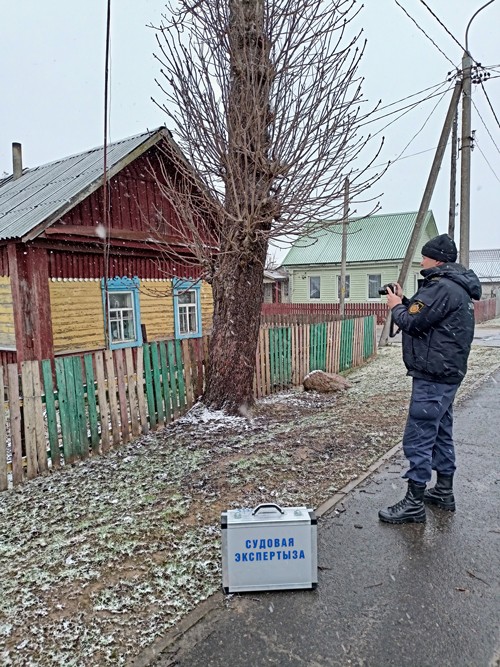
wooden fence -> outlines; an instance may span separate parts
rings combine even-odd
[[[22,362],[20,375],[17,364],[9,364],[6,372],[0,371],[0,395],[8,399],[0,402],[0,492],[55,468],[106,452],[140,435],[169,423],[185,413],[203,392],[209,339],[205,337],[200,339],[145,344],[142,348],[98,352],[81,356],[66,356],[52,360]],[[376,319],[372,316],[358,319],[277,327],[261,326],[256,354],[255,395],[259,397],[301,384],[308,371],[319,369],[336,372],[357,366],[376,352]]]
[[[286,317],[315,317],[324,321],[326,319],[341,319],[340,312],[340,303],[263,303],[261,311],[261,321],[266,322],[275,322],[277,317],[283,316]],[[383,324],[388,313],[389,309],[386,303],[345,303],[344,318],[361,317],[367,317],[373,315],[377,316],[377,324]]]
[[[475,302],[474,303],[475,322],[478,323],[484,322],[496,318],[497,314],[497,302],[496,298],[491,298]]]
[[[307,322],[318,322],[327,319],[341,319],[339,303],[322,303],[318,304],[302,303],[263,303],[261,311],[261,323],[284,324]],[[389,312],[389,308],[386,303],[346,303],[344,318],[376,316],[378,325],[383,324]],[[497,317],[497,302],[495,298],[494,298],[474,302],[476,324]]]

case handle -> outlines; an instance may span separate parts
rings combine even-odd
[[[252,516],[254,516],[261,510],[265,508],[273,508],[278,511],[281,515],[285,514],[284,510],[278,505],[274,503],[264,503],[260,504],[256,507],[255,508],[252,513]]]

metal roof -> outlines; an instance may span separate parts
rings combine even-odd
[[[354,218],[349,221],[347,244],[347,262],[366,262],[386,260],[402,260],[405,256],[418,212],[407,212],[394,214],[376,215],[363,218]],[[282,266],[320,264],[335,264],[341,262],[342,239],[342,225],[332,221],[332,226],[303,237],[296,241],[282,262]],[[436,236],[438,232],[432,211],[427,211],[422,232],[428,227],[429,236]]]
[[[479,279],[485,282],[500,282],[500,249],[492,249],[488,250],[469,250],[469,268],[475,272]]]
[[[102,185],[104,150],[101,146],[96,148],[37,167],[24,170],[21,177],[14,179],[10,176],[0,182],[0,239],[22,238],[40,225],[46,222],[46,226],[60,217],[80,201],[83,191],[88,195]],[[143,145],[144,151],[139,151],[139,155],[164,137],[171,141],[168,131],[164,128],[157,129],[112,143],[107,146],[107,167],[108,179],[113,176],[125,166],[127,156]]]

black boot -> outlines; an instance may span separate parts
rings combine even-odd
[[[417,486],[413,480],[408,480],[408,489],[405,497],[400,501],[384,510],[379,510],[379,519],[384,522],[397,524],[404,523],[422,523],[426,521],[426,515],[423,500],[425,486]]]
[[[424,501],[446,510],[451,511],[455,511],[455,501],[453,491],[453,475],[446,476],[438,473],[436,483],[434,487],[424,492]]]

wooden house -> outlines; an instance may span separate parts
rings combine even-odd
[[[5,363],[111,348],[140,346],[144,342],[172,338],[200,337],[212,323],[212,293],[209,285],[200,280],[201,271],[187,245],[171,231],[181,228],[176,212],[160,190],[163,170],[175,168],[167,156],[179,151],[167,129],[159,128],[109,145],[106,150],[108,187],[103,191],[103,146],[35,168],[21,169],[18,145],[14,145],[14,173],[0,182],[0,359]],[[109,213],[107,229],[103,224],[105,199]]]
[[[382,285],[397,280],[416,220],[416,212],[372,216],[350,220],[348,227],[346,265],[346,303],[385,303],[385,297],[381,297],[378,292]],[[340,294],[342,238],[342,225],[333,223],[330,227],[299,239],[294,243],[282,263],[289,275],[289,290],[291,303],[315,304],[338,303]],[[439,234],[433,214],[429,210],[426,215],[421,234],[404,289],[407,294],[415,293],[420,275],[421,247],[431,238]]]
[[[264,272],[264,303],[286,303],[289,301],[288,294],[288,276],[285,271],[277,269],[266,269]]]
[[[469,266],[477,275],[481,283],[483,292],[482,299],[495,298],[500,294],[500,249],[487,249],[485,250],[470,250],[469,255]]]

